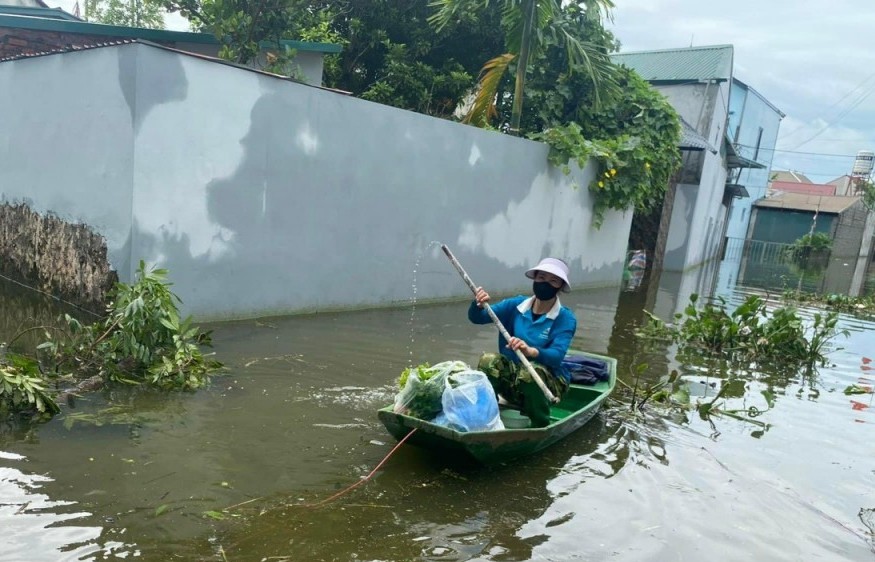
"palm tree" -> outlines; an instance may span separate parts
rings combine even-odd
[[[613,67],[606,53],[596,45],[580,40],[565,18],[562,0],[503,0],[503,22],[508,30],[506,42],[509,51],[486,62],[481,71],[478,91],[472,107],[464,121],[484,125],[496,114],[495,103],[497,92],[502,78],[512,61],[517,61],[510,129],[512,134],[519,135],[526,71],[530,60],[539,53],[547,40],[564,46],[570,72],[583,69],[593,82],[596,102],[615,85]],[[437,11],[428,19],[439,31],[460,15],[487,9],[496,0],[432,0],[431,4]],[[586,0],[575,3],[584,9],[589,18],[600,20],[603,12],[607,17],[614,5],[612,0]]]

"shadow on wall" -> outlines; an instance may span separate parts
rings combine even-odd
[[[541,170],[531,166],[531,177],[520,177],[519,169],[509,170],[497,152],[508,140],[441,121],[358,100],[350,99],[264,78],[259,82],[262,92],[251,107],[248,130],[239,141],[243,153],[238,166],[228,175],[208,182],[205,192],[209,229],[169,232],[134,225],[135,250],[145,257],[159,257],[179,287],[196,287],[196,294],[186,296],[186,304],[198,310],[216,310],[212,303],[233,293],[234,309],[245,315],[252,310],[278,312],[339,305],[378,304],[409,299],[410,284],[378,281],[409,278],[416,254],[421,254],[433,239],[455,244],[463,221],[485,222],[511,201],[524,198]],[[189,243],[208,230],[214,232],[208,249],[196,254]],[[531,154],[530,145],[513,148],[522,154]],[[318,279],[307,279],[308,272],[318,273]]]
[[[272,259],[295,259],[324,266],[331,261],[341,271],[349,265],[345,255],[380,254],[381,237],[397,237],[398,233],[438,232],[449,243],[455,243],[461,220],[487,222],[494,214],[497,205],[469,206],[465,203],[490,199],[522,198],[540,170],[534,170],[530,178],[510,177],[506,167],[494,159],[472,157],[471,144],[464,142],[461,125],[452,128],[432,118],[347,98],[341,102],[362,104],[339,116],[329,111],[331,102],[312,104],[310,95],[301,95],[281,82],[253,105],[250,129],[241,141],[244,151],[243,160],[231,176],[213,181],[207,186],[209,218],[235,234],[232,245],[240,258],[252,250]],[[442,214],[442,210],[465,208],[465,217]],[[374,130],[375,117],[381,118],[381,130]],[[283,242],[265,249],[266,240]],[[291,238],[277,239],[280,234],[297,234]]]
[[[696,198],[696,192],[685,185],[678,185],[676,189],[671,220],[663,262],[663,269],[667,271],[683,271],[687,266],[687,254],[690,241],[690,227],[693,223]]]
[[[185,100],[188,92],[188,81],[179,56],[168,56],[160,57],[160,68],[151,69],[155,76],[160,76],[161,80],[151,81],[147,84],[138,83],[137,76],[145,65],[154,64],[155,58],[145,57],[138,59],[137,55],[140,51],[140,45],[130,45],[122,48],[119,52],[118,62],[119,68],[119,86],[130,110],[135,133],[139,131],[140,127],[152,109],[162,104]]]
[[[84,224],[70,224],[52,215],[41,215],[33,211],[25,204],[12,205],[0,203],[0,223],[3,227],[0,231],[0,273],[34,286],[43,291],[95,312],[102,312],[107,291],[119,280],[116,272],[111,269],[107,256],[106,239]]]

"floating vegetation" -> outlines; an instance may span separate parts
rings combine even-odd
[[[793,306],[786,306],[769,311],[764,300],[757,296],[750,296],[731,313],[727,312],[726,301],[720,298],[697,309],[698,295],[693,294],[683,313],[675,314],[675,324],[668,324],[649,313],[650,320],[638,333],[639,337],[676,343],[680,346],[680,351],[708,352],[722,357],[734,364],[769,364],[826,365],[826,354],[832,341],[839,335],[848,336],[847,330],[837,330],[838,316],[837,312],[815,313],[808,327]]]
[[[630,413],[636,417],[653,409],[663,414],[673,414],[681,424],[689,421],[688,415],[694,413],[711,424],[714,438],[720,434],[713,421],[713,416],[725,416],[756,426],[751,436],[759,438],[772,427],[758,418],[773,408],[775,403],[775,393],[770,386],[761,390],[754,404],[749,403],[752,399],[747,393],[757,383],[741,378],[731,371],[723,374],[729,378],[680,375],[676,369],[652,383],[642,384],[641,377],[649,368],[645,362],[631,368],[634,384],[630,385],[618,379],[625,388],[614,396],[622,403],[628,403]],[[735,405],[737,399],[743,399],[740,407]]]
[[[813,306],[821,307],[840,312],[845,312],[855,314],[875,314],[875,297],[871,296],[865,297],[852,297],[845,295],[837,294],[823,295],[814,293],[802,292],[788,289],[781,295],[784,301],[796,303],[802,303]]]
[[[844,395],[850,395],[873,394],[873,387],[865,385],[857,384],[852,384],[844,389]]]
[[[650,384],[642,384],[639,380],[648,367],[643,364],[633,368],[634,386],[629,385],[632,411],[639,412],[647,405],[683,415],[694,412],[703,420],[711,424],[715,436],[720,434],[713,422],[715,416],[729,417],[756,426],[751,436],[761,438],[771,426],[761,418],[774,407],[776,395],[785,393],[785,388],[792,380],[800,383],[797,396],[815,400],[819,397],[816,367],[827,365],[827,355],[833,348],[833,342],[840,335],[848,336],[849,332],[837,328],[838,312],[816,313],[804,320],[793,306],[769,308],[762,298],[752,295],[731,312],[723,299],[700,303],[697,295],[693,295],[683,313],[676,314],[671,325],[652,315],[637,335],[644,339],[677,345],[676,357],[685,376],[673,371]]]
[[[221,368],[221,363],[205,356],[199,348],[210,345],[210,333],[193,326],[190,319],[181,319],[177,306],[179,298],[170,291],[166,270],[159,269],[147,270],[142,260],[137,271],[137,281],[132,285],[118,283],[111,293],[106,316],[95,323],[85,324],[65,313],[62,319],[62,328],[41,326],[25,330],[10,340],[11,345],[24,333],[42,329],[47,340],[38,346],[34,357],[10,353],[0,346],[0,415],[39,421],[49,419],[60,411],[57,402],[81,392],[96,390],[108,383],[134,384],[165,390],[194,390],[208,384],[209,376]],[[72,390],[60,391],[61,384],[72,385]]]
[[[170,283],[166,281],[167,271],[162,269],[147,270],[143,261],[139,263],[137,283],[130,285],[120,283],[114,288],[105,319],[86,326],[68,315],[64,317],[68,330],[59,337],[57,332],[47,332],[48,341],[39,346],[56,372],[73,372],[78,376],[98,375],[108,382],[143,383],[165,389],[194,390],[207,384],[209,374],[222,366],[218,362],[207,359],[200,351],[200,346],[211,345],[210,332],[202,332],[187,319],[180,319],[177,303],[180,299],[169,290]]]
[[[49,419],[60,411],[58,405],[46,390],[46,382],[40,374],[36,362],[22,356],[7,353],[0,355],[0,416],[7,417],[12,414],[37,419]]]

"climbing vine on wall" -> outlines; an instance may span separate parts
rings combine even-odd
[[[583,168],[591,157],[598,163],[597,177],[590,182],[588,187],[594,198],[594,213],[596,227],[602,225],[605,211],[634,209],[647,211],[660,202],[672,176],[681,164],[679,146],[681,137],[679,116],[665,98],[631,70],[621,68],[620,94],[609,102],[580,115],[577,121],[553,127],[531,136],[550,145],[549,161],[568,174],[572,162]]]

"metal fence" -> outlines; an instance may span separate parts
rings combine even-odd
[[[787,288],[800,289],[809,292],[820,292],[824,284],[826,267],[830,259],[826,255],[815,261],[800,263],[794,256],[792,250],[795,245],[782,243],[736,238],[727,238],[724,250],[724,260],[740,263],[738,282],[743,285],[769,290],[782,290]]]

